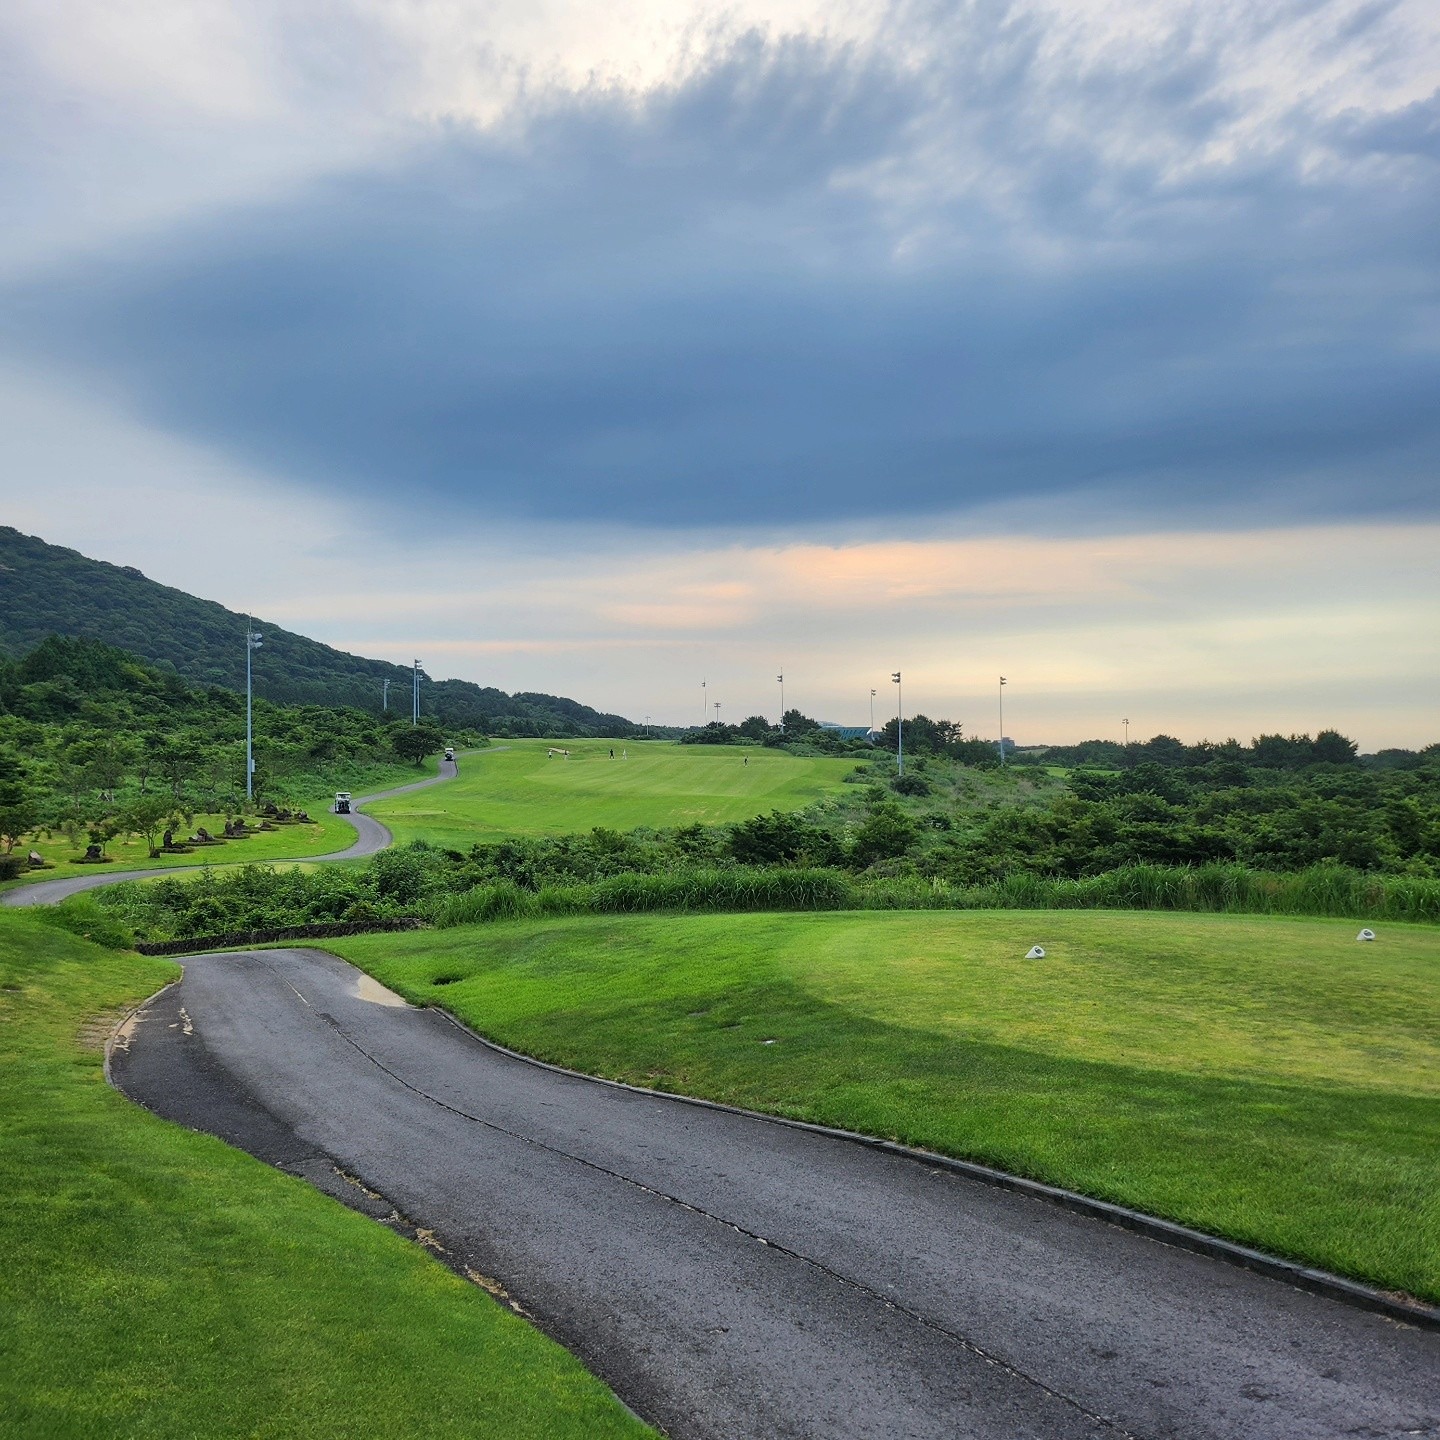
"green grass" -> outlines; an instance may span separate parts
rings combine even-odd
[[[61,837],[27,838],[16,847],[20,853],[33,848],[52,864],[52,868],[30,872],[19,879],[0,885],[0,890],[71,876],[154,868],[183,869],[200,866],[271,861],[322,855],[348,848],[355,838],[355,830],[330,810],[334,791],[294,804],[311,815],[313,824],[284,825],[272,832],[254,833],[245,839],[214,846],[197,846],[188,853],[150,857],[148,841],[136,836],[120,836],[107,843],[105,852],[112,860],[100,866],[74,863],[68,857],[85,852],[85,843],[73,844]],[[363,775],[366,790],[396,787],[435,776],[439,768],[433,759],[422,769],[412,765],[368,766]],[[232,813],[197,814],[192,825],[176,834],[182,840],[201,826],[217,836]]]
[[[0,1115],[0,1255],[0,1433],[17,1436],[250,1437],[450,1436],[637,1437],[648,1435],[570,1355],[407,1241],[221,1142],[158,1120],[108,1088],[102,1076],[102,1037],[117,1014],[179,973],[172,963],[103,951],[17,915],[0,914]]]
[[[533,921],[327,942],[412,1000],[443,1005],[500,1042],[585,1071],[885,1136],[969,1158],[1131,1206],[1379,1285],[1440,1300],[1440,931],[1428,926],[1385,925],[1376,944],[1357,944],[1355,921],[1169,914],[1005,911],[595,917]],[[1021,958],[1037,942],[1049,952],[1043,961]]]
[[[399,841],[419,839],[463,851],[473,844],[510,837],[548,835],[607,827],[619,831],[741,821],[769,811],[801,809],[837,788],[855,765],[855,758],[805,758],[756,747],[695,746],[661,742],[614,742],[615,760],[610,760],[610,741],[541,741],[514,741],[462,761],[460,777],[446,786],[377,804],[368,811],[392,829]],[[551,746],[570,750],[570,759],[546,758]]]

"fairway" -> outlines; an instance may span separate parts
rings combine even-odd
[[[494,924],[446,932],[349,938],[329,945],[416,1002],[440,1003],[500,1042],[582,1070],[904,1140],[1096,1195],[1385,1286],[1440,1299],[1440,928],[1386,925],[1377,944],[1357,944],[1354,921],[1098,912],[1007,911],[646,916]],[[1043,961],[1022,958],[1038,942],[1048,951]]]
[[[513,741],[462,758],[460,778],[437,790],[402,796],[366,808],[403,842],[418,839],[462,851],[480,841],[586,831],[596,827],[626,830],[741,821],[770,811],[802,809],[840,784],[856,765],[855,758],[805,758],[756,747],[692,746],[656,741]],[[550,749],[569,749],[569,759],[548,756]]]

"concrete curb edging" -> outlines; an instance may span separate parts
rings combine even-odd
[[[1112,1224],[1159,1242],[1264,1275],[1291,1286],[1410,1326],[1440,1332],[1440,1308],[1293,1262],[1153,1216],[989,1167],[865,1134],[764,1113],[688,1095],[642,1087],[581,1072],[516,1051],[487,1038],[438,1005],[426,1005],[491,1050],[550,1072],[644,1096],[719,1111],[861,1145],[936,1169],[943,1169],[982,1184],[1016,1193]]]
[[[119,1094],[123,1094],[113,1080],[111,1061],[114,1045],[124,1027],[141,1011],[157,1000],[167,991],[180,983],[183,978],[183,966],[182,975],[164,985],[151,995],[139,1001],[129,1008],[114,1024],[106,1037],[103,1048],[102,1073],[106,1085]]]

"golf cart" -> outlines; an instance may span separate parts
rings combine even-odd
[[[452,745],[444,748],[444,757],[445,761],[454,763],[455,759],[455,749]]]
[[[335,796],[334,813],[343,815],[352,813],[352,798],[350,792],[337,792]]]

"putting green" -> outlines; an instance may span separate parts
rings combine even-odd
[[[801,809],[837,787],[856,764],[853,758],[804,758],[760,748],[680,745],[669,742],[517,741],[462,757],[459,778],[447,785],[371,805],[366,811],[389,827],[399,841],[422,839],[462,851],[478,841],[587,831],[597,826],[621,830],[742,821],[770,811]]]

